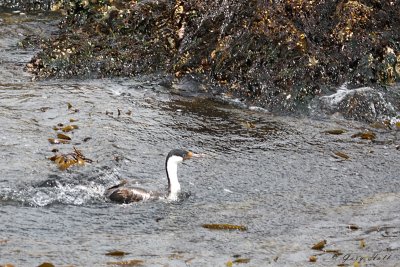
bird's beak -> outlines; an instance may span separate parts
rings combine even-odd
[[[192,158],[193,154],[190,150],[189,152],[186,152],[188,153],[184,156],[183,160],[186,160]]]

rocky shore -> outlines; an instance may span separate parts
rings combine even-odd
[[[361,0],[355,1],[256,1],[201,1],[197,0],[183,1],[150,0],[144,1],[112,1],[64,0],[53,4],[52,8],[65,14],[58,33],[42,43],[42,50],[26,67],[39,78],[60,77],[96,77],[133,76],[138,74],[163,73],[175,79],[190,76],[221,90],[229,95],[242,98],[253,104],[278,112],[293,112],[307,110],[311,101],[317,97],[334,93],[338,87],[344,84],[350,89],[366,87],[386,93],[398,103],[399,95],[398,84],[400,77],[400,3],[396,1]],[[353,111],[359,109],[369,113],[370,108],[365,108],[365,104],[377,98],[375,93],[372,99],[357,99],[358,94],[350,94],[355,96],[342,105],[344,117],[371,121],[372,116],[353,116]],[[398,109],[374,102],[375,113],[372,117],[395,115]]]

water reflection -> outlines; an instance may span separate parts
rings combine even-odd
[[[196,136],[198,135],[202,137],[196,139],[207,139],[214,145],[212,149],[228,152],[240,148],[245,148],[245,143],[250,146],[276,138],[282,138],[290,132],[284,123],[280,122],[256,112],[243,110],[240,113],[235,106],[206,98],[202,97],[186,98],[176,98],[163,104],[161,108],[171,114],[172,119],[168,126],[180,132],[185,136]]]

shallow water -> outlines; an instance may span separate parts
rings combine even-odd
[[[156,76],[133,79],[77,80],[60,80],[31,82],[28,74],[21,70],[34,52],[19,49],[15,43],[32,28],[44,32],[50,30],[41,22],[25,22],[23,30],[19,24],[1,25],[0,68],[0,110],[2,127],[0,158],[1,177],[0,182],[0,264],[11,263],[17,266],[35,266],[48,261],[58,266],[116,266],[130,260],[141,260],[143,266],[224,266],[238,258],[251,260],[245,266],[334,266],[341,263],[352,264],[361,256],[371,257],[363,262],[364,266],[395,266],[400,260],[400,197],[398,131],[373,129],[378,134],[375,143],[350,136],[370,126],[338,119],[320,121],[304,118],[278,117],[256,108],[244,108],[235,101],[224,98],[210,100],[207,94],[199,92],[195,83],[187,82],[165,87],[162,78]],[[124,179],[143,188],[164,190],[166,186],[164,163],[166,154],[173,148],[186,148],[205,155],[179,166],[179,175],[184,194],[178,202],[151,201],[126,205],[113,204],[103,197],[104,190]],[[94,163],[61,172],[50,159],[55,147],[62,153],[71,153],[74,145]],[[71,118],[79,128],[68,134],[73,138],[70,145],[51,145],[47,139],[56,137],[55,126],[60,123],[69,124]],[[247,231],[220,231],[201,228],[205,223],[226,223],[247,226]],[[327,249],[340,250],[343,254],[338,256],[310,249],[313,244],[323,239],[327,240]],[[120,258],[105,255],[115,249],[130,253]],[[341,135],[330,135],[322,132],[340,128],[348,131]],[[332,157],[334,151],[340,151],[350,156],[349,160]],[[317,263],[309,263],[310,255],[317,255]],[[348,230],[348,224],[357,224],[358,230]],[[359,244],[364,239],[365,248]]]

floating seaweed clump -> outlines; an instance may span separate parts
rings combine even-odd
[[[48,141],[52,144],[68,144],[69,142],[69,140],[65,139],[61,139],[49,138]]]
[[[77,125],[67,125],[65,126],[61,129],[63,132],[69,132],[79,128]]]
[[[343,158],[341,159],[347,160],[351,158],[346,154],[340,151],[334,151],[333,153],[334,157],[339,158]]]
[[[323,241],[318,242],[311,247],[312,249],[317,250],[322,250],[325,246],[327,243],[327,241],[325,240],[321,240]]]
[[[123,251],[117,250],[112,250],[114,251],[110,251],[105,254],[106,256],[121,257],[128,255],[129,253]]]
[[[228,267],[232,267],[235,264],[246,264],[250,262],[250,259],[246,258],[239,258],[232,261],[228,261],[225,265]]]
[[[312,262],[316,262],[317,261],[317,257],[313,255],[309,257],[309,261]]]
[[[121,261],[115,262],[107,262],[107,265],[122,266],[132,266],[130,267],[137,266],[143,266],[144,262],[143,260],[138,260],[134,259],[132,260]]]
[[[345,131],[347,130],[341,129],[329,129],[331,130],[327,130],[322,133],[324,133],[334,135],[340,135],[347,132]]]
[[[237,258],[239,259],[235,259],[235,260],[231,262],[236,263],[249,263],[250,261],[250,259],[248,258]]]
[[[357,138],[357,137],[361,139],[370,140],[375,140],[376,136],[376,134],[374,132],[370,131],[363,131],[365,132],[360,132],[352,135],[351,137],[353,138]]]
[[[350,224],[346,227],[349,229],[355,231],[360,229],[360,227],[358,225],[354,224]]]
[[[242,225],[222,224],[203,224],[202,227],[204,228],[216,230],[233,230],[246,231],[247,229],[247,227]]]
[[[85,165],[86,163],[90,163],[94,162],[92,160],[85,157],[80,150],[79,150],[74,147],[74,151],[71,153],[66,154],[58,153],[58,152],[53,156],[49,158],[52,161],[56,163],[60,170],[65,170],[71,167],[76,165],[81,166]]]
[[[57,136],[58,139],[67,140],[71,140],[71,137],[68,136],[64,134],[60,133],[58,133]]]

